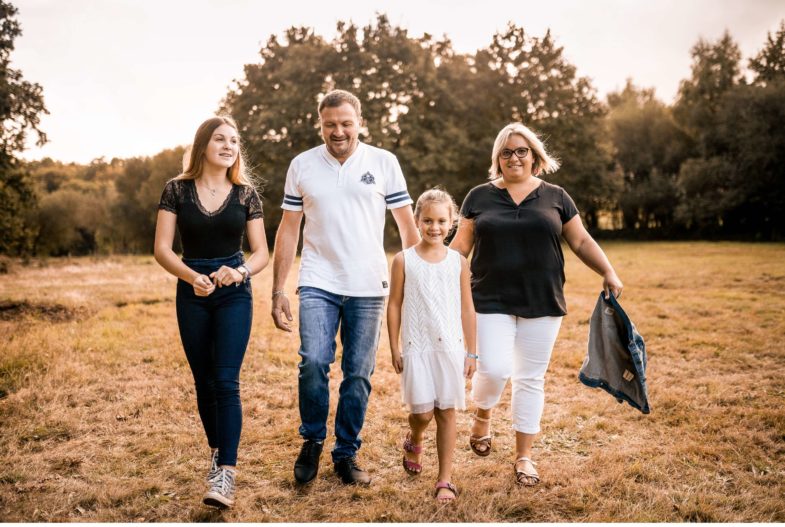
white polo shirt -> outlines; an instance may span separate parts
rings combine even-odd
[[[286,178],[282,209],[294,211],[304,211],[305,221],[299,279],[299,286],[311,286],[339,295],[362,297],[389,295],[388,267],[383,244],[383,237],[386,208],[393,209],[412,204],[398,160],[393,153],[360,142],[353,154],[341,165],[328,151],[324,144],[302,153],[292,160]]]

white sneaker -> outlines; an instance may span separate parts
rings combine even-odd
[[[211,482],[219,473],[219,467],[217,463],[218,455],[218,450],[215,450],[211,455],[210,468],[208,472],[206,479],[207,482]]]
[[[222,508],[229,508],[234,505],[235,491],[235,471],[233,470],[219,467],[217,475],[210,481],[210,488],[203,498],[203,503],[207,505]]]

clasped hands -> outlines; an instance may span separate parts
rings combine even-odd
[[[222,287],[237,284],[243,281],[243,275],[235,269],[227,266],[221,266],[218,270],[213,272],[209,275],[200,274],[192,283],[195,295],[203,297],[208,296],[214,291],[216,287]]]

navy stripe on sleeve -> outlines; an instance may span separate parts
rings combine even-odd
[[[298,204],[296,203],[302,204],[303,200],[303,198],[286,194],[284,194],[284,201],[288,200],[295,203],[291,203],[294,204]]]
[[[303,207],[303,203],[301,202],[295,202],[284,198],[283,203],[284,204],[297,207]]]
[[[411,199],[408,194],[409,193],[404,193],[404,195],[390,199],[386,199],[386,204],[389,205],[404,201],[411,201]]]
[[[399,201],[398,197],[404,196],[405,198],[409,198],[408,191],[404,190],[405,191],[401,191],[385,196],[385,200],[389,203]]]

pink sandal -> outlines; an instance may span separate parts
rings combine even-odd
[[[434,495],[437,501],[444,503],[450,502],[458,497],[459,492],[456,486],[450,482],[444,481],[438,481],[435,487],[435,491]],[[443,497],[439,498],[438,494],[440,489],[446,489],[453,493],[453,497]]]
[[[410,476],[418,476],[422,471],[422,464],[408,460],[404,453],[403,460],[403,468]],[[410,453],[419,454],[422,452],[422,446],[413,444],[411,441],[411,431],[407,435],[403,444],[403,450]]]

